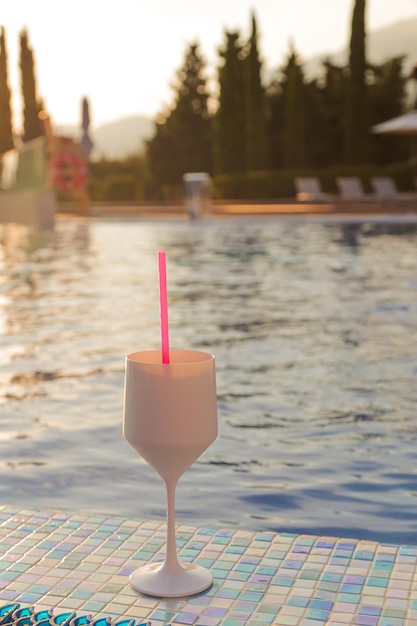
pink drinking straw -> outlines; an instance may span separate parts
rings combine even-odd
[[[166,255],[165,251],[158,251],[159,273],[160,299],[160,315],[161,329],[162,351],[162,364],[170,364],[169,345],[168,312],[167,284],[166,267]]]

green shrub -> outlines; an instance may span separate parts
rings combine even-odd
[[[404,162],[381,167],[368,164],[351,166],[343,165],[337,165],[319,170],[310,168],[284,170],[251,172],[247,174],[229,175],[218,175],[213,178],[213,194],[215,199],[272,201],[276,200],[295,199],[296,192],[294,182],[296,177],[304,177],[311,176],[319,178],[323,191],[335,194],[339,193],[336,181],[338,177],[359,177],[366,192],[372,192],[371,177],[376,176],[389,176],[393,178],[399,190],[404,191],[416,190],[414,182],[417,176],[417,167],[409,162]]]
[[[102,185],[102,193],[103,195],[102,200],[113,201],[134,201],[138,199],[138,191],[135,177],[131,174],[120,174],[118,175],[110,176],[106,178]]]

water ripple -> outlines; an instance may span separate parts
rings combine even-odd
[[[121,432],[124,356],[135,350],[159,347],[159,310],[156,254],[162,247],[168,254],[171,344],[175,347],[206,349],[216,354],[220,437],[181,480],[178,496],[178,515],[191,523],[230,524],[243,527],[343,535],[392,542],[417,543],[415,448],[416,444],[417,358],[414,339],[417,335],[417,221],[410,218],[343,219],[214,219],[191,224],[183,221],[119,220],[58,220],[53,233],[35,236],[19,226],[0,226],[0,401],[2,408],[0,491],[3,503],[80,510],[112,510],[131,517],[165,516],[164,489],[158,476],[124,442]]]

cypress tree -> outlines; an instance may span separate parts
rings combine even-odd
[[[219,54],[223,61],[218,71],[219,93],[219,102],[214,121],[214,170],[216,174],[233,174],[242,173],[245,168],[245,126],[244,103],[244,80],[242,54],[242,47],[239,41],[239,32],[225,32],[226,41],[223,49],[220,49]]]
[[[272,169],[280,169],[283,165],[283,131],[284,109],[284,97],[283,86],[277,75],[271,82],[266,91],[268,111],[268,132],[269,144],[270,164]]]
[[[179,156],[178,141],[170,131],[165,122],[161,121],[156,123],[154,136],[147,142],[146,153],[151,178],[150,185],[153,197],[160,199],[164,199],[164,189],[167,190],[166,196],[171,196],[170,189],[174,189],[181,179],[182,170]]]
[[[406,99],[406,78],[403,72],[404,56],[391,58],[380,65],[371,65],[372,80],[368,88],[370,103],[370,125],[372,126],[400,115],[404,110]],[[410,138],[405,136],[384,136],[376,134],[371,137],[372,162],[382,165],[406,160],[409,155],[410,147]]]
[[[0,31],[0,156],[6,152],[14,148],[11,106],[10,102],[11,96],[10,89],[8,83],[7,53],[5,33],[5,29],[2,27]]]
[[[304,84],[304,79],[302,69],[298,61],[296,54],[292,52],[289,57],[287,66],[285,70],[286,78],[284,89],[284,116],[283,139],[283,165],[287,168],[298,167],[306,165],[305,137]]]
[[[166,114],[161,116],[156,126],[156,132],[153,138],[148,142],[147,153],[153,182],[157,185],[174,185],[181,182],[182,175],[186,172],[204,171],[212,173],[211,118],[208,109],[209,94],[206,87],[205,64],[199,52],[197,43],[191,45],[186,53],[184,64],[177,74],[175,88],[175,98],[173,106]]]
[[[23,106],[24,130],[22,140],[26,142],[43,135],[43,127],[38,115],[42,107],[41,102],[37,100],[34,60],[33,51],[29,44],[27,31],[23,30],[20,34],[20,63]]]
[[[246,56],[244,60],[244,91],[245,137],[245,170],[249,171],[266,169],[269,165],[266,108],[266,101],[264,89],[261,80],[261,63],[258,50],[258,44],[257,25],[255,15],[252,13],[252,29],[251,34],[246,51]]]
[[[335,65],[327,59],[324,63],[324,73],[322,77],[313,81],[307,85],[306,130],[307,159],[309,165],[320,167],[334,165],[343,163],[344,118],[345,90],[346,83],[345,68]]]
[[[188,171],[212,172],[211,119],[208,108],[209,94],[207,88],[205,74],[205,63],[200,54],[198,43],[190,44],[186,53],[184,64],[177,74],[176,97],[174,107],[167,121],[167,126],[171,133],[176,137],[178,144],[182,174]]]
[[[346,100],[345,145],[345,162],[353,164],[368,162],[369,154],[369,111],[366,81],[366,39],[365,18],[366,0],[355,0],[352,20],[350,46],[349,65]]]
[[[371,125],[377,124],[402,114],[404,110],[406,99],[406,79],[403,70],[404,56],[389,59],[381,64],[375,64],[371,66],[369,71],[372,72],[372,80],[368,88],[370,103],[370,117]]]

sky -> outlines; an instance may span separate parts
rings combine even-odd
[[[223,46],[225,30],[238,30],[245,39],[249,33],[251,11],[255,12],[258,24],[260,52],[265,66],[272,69],[280,67],[284,62],[291,42],[302,58],[339,50],[347,45],[349,38],[353,0],[71,0],[65,3],[57,0],[0,0],[0,24],[5,28],[9,62],[9,81],[13,94],[16,127],[20,125],[21,112],[18,63],[19,32],[26,27],[34,51],[38,94],[43,99],[54,124],[79,124],[82,97],[87,96],[90,102],[92,125],[96,126],[125,117],[141,114],[154,117],[172,101],[171,87],[177,70],[181,67],[187,47],[196,40],[200,45],[200,51],[207,63],[209,76],[215,76],[219,58],[217,50]],[[367,0],[367,30],[373,30],[417,15],[417,0]]]

